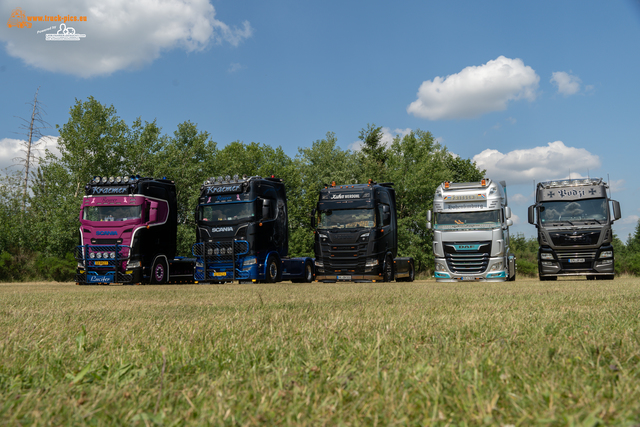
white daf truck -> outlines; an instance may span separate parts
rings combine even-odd
[[[509,227],[514,223],[511,219],[511,209],[507,205],[506,185],[504,181],[498,182],[485,178],[478,182],[456,183],[444,182],[436,190],[432,211],[427,212],[427,228],[433,229],[433,248],[435,259],[435,277],[437,281],[444,282],[469,281],[514,281],[516,276],[515,256],[509,251]]]

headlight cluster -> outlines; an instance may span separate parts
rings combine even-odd
[[[439,262],[436,262],[435,265],[435,271],[445,271],[447,270],[445,265]]]
[[[89,254],[89,258],[94,259],[115,259],[116,257],[116,253],[114,252],[92,252]]]
[[[613,251],[602,251],[600,254],[600,258],[612,258],[613,256]]]
[[[553,260],[554,258],[552,253],[541,253],[540,256],[541,259],[546,260]]]
[[[233,251],[232,247],[226,247],[228,248],[221,247],[223,248],[217,248],[211,249],[210,247],[207,251],[207,255],[226,255],[224,254],[232,255]]]
[[[497,271],[502,270],[502,266],[503,266],[502,262],[498,262],[491,266],[490,271]]]
[[[230,175],[226,175],[225,177],[220,176],[218,177],[211,177],[203,183],[205,184],[203,185],[210,185],[227,183],[238,183],[247,180],[247,176],[245,175],[244,174],[241,178],[237,174],[232,177]]]
[[[113,177],[115,176],[105,177],[95,176],[91,183],[95,184],[123,184],[132,183],[140,179],[140,175],[132,176],[119,176]]]

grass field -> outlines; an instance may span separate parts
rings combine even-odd
[[[560,280],[554,283],[528,279],[507,283],[374,283],[240,285],[112,286],[82,287],[59,283],[0,284],[0,425],[406,425],[640,425],[640,278],[617,278],[613,281]]]

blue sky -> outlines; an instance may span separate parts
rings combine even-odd
[[[174,131],[179,123],[189,120],[210,133],[220,147],[237,140],[280,146],[291,156],[333,131],[343,149],[357,149],[359,131],[370,123],[385,127],[387,138],[416,129],[428,130],[453,153],[476,161],[493,179],[506,180],[516,223],[512,230],[532,237],[536,229],[526,222],[526,208],[533,203],[533,183],[556,178],[595,176],[610,180],[614,198],[621,202],[623,217],[613,228],[624,241],[640,219],[640,184],[635,175],[639,158],[640,112],[640,3],[636,0],[588,1],[436,1],[388,2],[212,0],[104,0],[99,3],[87,0],[14,1],[0,0],[0,17],[7,21],[18,5],[29,16],[86,16],[87,20],[65,24],[84,36],[77,41],[45,40],[61,30],[60,22],[33,22],[31,28],[12,28],[0,24],[0,87],[4,98],[0,105],[0,168],[7,167],[16,154],[21,122],[14,116],[29,117],[29,103],[37,88],[46,113],[45,119],[53,125],[66,123],[71,105],[90,96],[117,109],[118,115],[130,124],[137,116],[148,121],[156,120],[166,134]]]

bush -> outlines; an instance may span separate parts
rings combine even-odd
[[[74,278],[76,266],[77,265],[76,261],[71,253],[67,253],[63,259],[55,256],[50,256],[39,254],[36,263],[37,275],[41,278],[47,280],[53,280],[59,282],[72,281]]]

